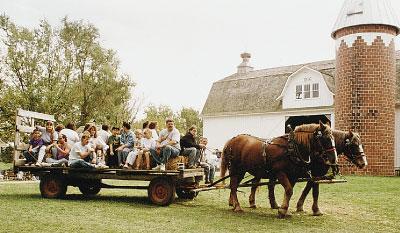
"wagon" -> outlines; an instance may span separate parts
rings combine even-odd
[[[40,177],[40,191],[43,198],[61,198],[65,196],[67,191],[68,186],[74,186],[79,188],[83,195],[88,196],[92,196],[98,194],[102,188],[135,189],[147,189],[149,198],[154,204],[164,206],[168,205],[174,201],[176,195],[181,198],[192,199],[197,196],[197,192],[193,192],[194,189],[199,188],[199,183],[203,177],[204,173],[203,168],[159,171],[151,170],[99,169],[93,170],[64,167],[39,167],[25,166],[24,161],[21,157],[21,152],[27,149],[28,145],[24,144],[22,138],[25,136],[21,133],[31,133],[34,128],[36,120],[49,121],[55,121],[54,116],[51,115],[18,109],[16,115],[16,123],[14,159],[14,171],[24,171]],[[143,186],[116,186],[103,183],[102,181],[107,179],[112,180],[124,180],[149,181],[149,185]]]
[[[199,188],[199,182],[202,178],[204,173],[202,168],[192,169],[185,169],[177,171],[173,170],[162,171],[146,170],[103,169],[92,170],[76,168],[60,167],[41,167],[19,166],[16,168],[20,171],[28,171],[33,174],[40,177],[40,192],[42,197],[47,198],[63,198],[66,194],[68,186],[78,187],[82,194],[86,196],[93,196],[99,193],[103,188],[116,189],[143,189],[148,191],[148,197],[151,202],[157,205],[166,206],[172,203],[175,198],[175,193],[179,198],[188,199],[192,199],[197,196],[197,192],[191,191]],[[109,185],[102,182],[104,179],[111,180],[126,180],[149,181],[149,185],[137,186],[121,186]]]

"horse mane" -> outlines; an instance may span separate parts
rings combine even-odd
[[[309,151],[311,147],[312,138],[315,136],[313,134],[316,130],[320,128],[320,125],[318,124],[306,124],[298,126],[297,126],[294,131],[294,139],[295,139],[297,143],[301,144],[307,148]]]

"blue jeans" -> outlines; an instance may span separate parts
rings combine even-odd
[[[160,162],[165,165],[170,157],[175,157],[179,155],[180,151],[180,150],[172,146],[168,145],[167,145],[162,148],[160,158]]]
[[[183,155],[188,157],[188,165],[189,167],[194,166],[199,162],[200,156],[200,151],[198,150],[194,147],[189,147],[191,148],[184,148],[182,152],[182,156]]]
[[[30,163],[37,162],[38,158],[38,153],[32,152],[29,153],[28,151],[24,151],[23,154],[24,158],[25,156],[26,162],[26,163]]]
[[[215,174],[215,166],[211,164],[205,163],[201,163],[201,167],[204,168],[205,177],[205,181],[208,182],[213,182]]]
[[[128,156],[128,155],[131,150],[130,148],[125,148],[121,151],[119,151],[117,152],[118,162],[118,166],[124,165]]]
[[[79,159],[77,160],[75,160],[71,161],[70,166],[72,168],[82,168],[95,169],[94,165],[83,160]]]
[[[157,153],[155,149],[150,148],[150,150],[151,158],[155,161],[157,165],[162,163],[161,158],[161,157],[157,155]]]

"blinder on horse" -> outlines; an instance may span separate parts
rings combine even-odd
[[[315,138],[320,148],[319,156],[323,159],[325,164],[330,165],[336,165],[338,160],[337,158],[337,154],[335,146],[335,143],[332,135],[328,133],[324,133],[320,130],[318,130],[313,134],[315,134]]]
[[[344,145],[344,153],[346,157],[347,160],[361,168],[366,167],[367,163],[363,147],[359,139],[357,134],[355,134],[351,133],[350,138],[346,138]]]

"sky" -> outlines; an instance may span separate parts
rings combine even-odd
[[[9,16],[16,24],[30,28],[37,27],[41,19],[46,19],[54,26],[60,26],[60,20],[67,15],[70,20],[83,20],[99,28],[101,45],[115,50],[121,62],[122,72],[129,74],[137,85],[133,90],[133,95],[143,101],[143,108],[149,104],[171,106],[173,110],[178,111],[183,107],[190,107],[201,111],[213,83],[236,72],[241,61],[240,54],[245,51],[251,53],[251,65],[256,69],[298,64],[335,58],[335,43],[330,34],[344,0],[180,0],[115,0],[111,1],[89,0],[0,0],[0,12]],[[400,1],[391,0],[393,8],[398,12],[400,8]],[[400,40],[396,37],[396,48],[400,49]]]

